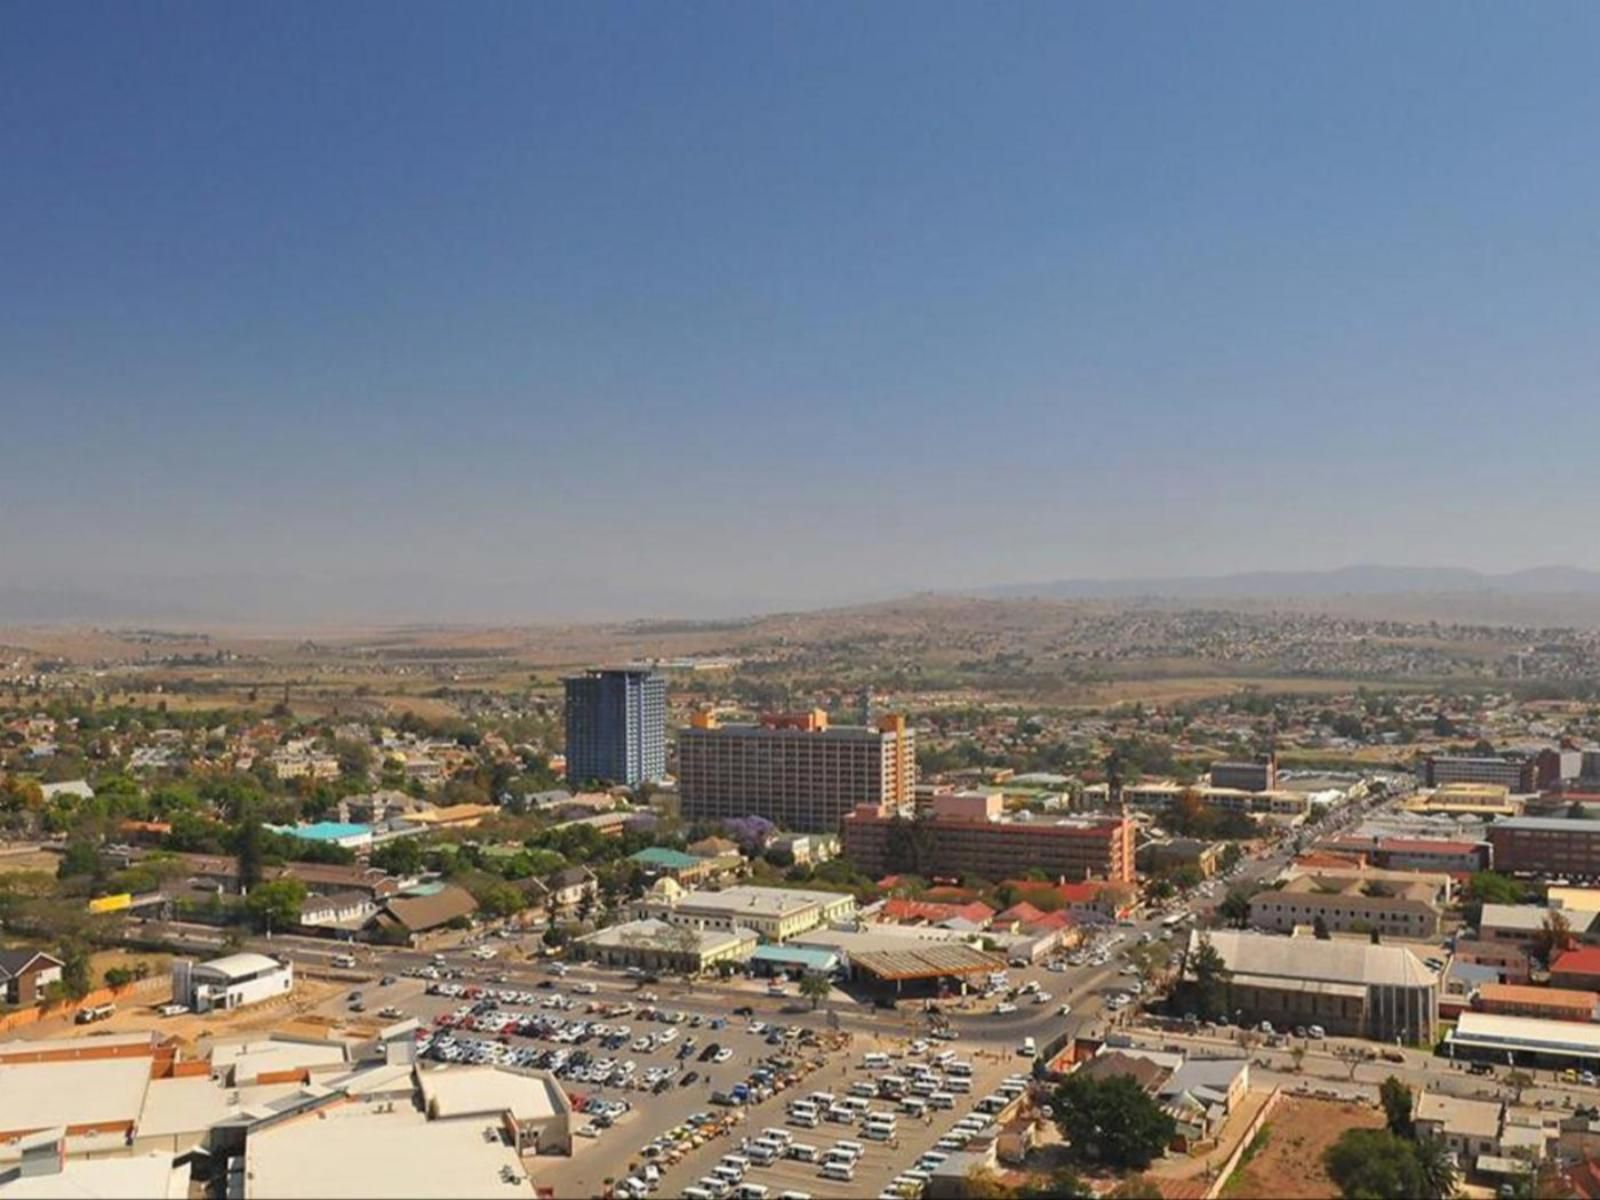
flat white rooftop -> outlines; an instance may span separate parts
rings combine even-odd
[[[202,1135],[229,1111],[228,1093],[209,1076],[155,1080],[150,1084],[136,1131],[136,1137],[178,1137],[191,1134]]]
[[[115,1034],[96,1034],[91,1038],[80,1037],[40,1040],[12,1040],[0,1044],[0,1062],[19,1057],[29,1057],[63,1051],[103,1054],[110,1048],[119,1048],[138,1045],[153,1050],[156,1036],[150,1032]]]
[[[496,1121],[429,1121],[413,1109],[378,1114],[368,1109],[352,1112],[335,1108],[324,1118],[315,1114],[253,1133],[247,1144],[243,1200],[304,1200],[305,1196],[334,1200],[363,1200],[379,1196],[395,1200],[450,1200],[465,1196],[515,1196],[532,1194],[526,1181],[511,1187],[501,1175],[508,1170],[526,1180],[518,1154],[501,1139]]]
[[[0,1194],[8,1200],[126,1200],[132,1196],[146,1200],[183,1200],[188,1191],[189,1173],[187,1167],[174,1169],[172,1153],[96,1159],[68,1159],[62,1171],[56,1174],[10,1179],[7,1165],[0,1165]]]
[[[151,1059],[142,1057],[0,1064],[0,1135],[50,1128],[126,1122],[133,1123],[140,1115],[150,1081]]]
[[[847,898],[847,894],[810,890],[739,886],[716,892],[696,891],[685,894],[678,903],[678,909],[688,911],[712,911],[733,916],[745,914],[776,918],[814,907],[826,907]]]
[[[508,1111],[520,1122],[550,1118],[559,1112],[548,1077],[521,1074],[489,1066],[432,1068],[418,1073],[425,1108],[435,1119],[450,1119],[475,1115],[488,1115]]]
[[[1600,1025],[1546,1019],[1463,1012],[1459,1018],[1455,1029],[1448,1034],[1447,1041],[1464,1047],[1495,1050],[1522,1050],[1581,1058],[1600,1059]]]
[[[233,1069],[235,1082],[248,1083],[264,1073],[320,1067],[340,1066],[348,1062],[347,1050],[343,1043],[264,1039],[217,1043],[213,1046],[211,1060],[215,1070]]]

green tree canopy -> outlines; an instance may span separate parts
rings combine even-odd
[[[1205,1020],[1214,1020],[1225,1015],[1229,1009],[1228,990],[1229,973],[1222,955],[1205,935],[1201,935],[1189,966],[1193,973],[1196,1011]]]
[[[1449,1200],[1455,1193],[1458,1176],[1456,1164],[1449,1147],[1442,1139],[1435,1137],[1424,1137],[1417,1140],[1413,1148],[1422,1179],[1424,1200]]]
[[[1389,1131],[1401,1137],[1409,1137],[1412,1133],[1412,1116],[1414,1101],[1412,1089],[1395,1076],[1390,1075],[1380,1084],[1379,1097]]]
[[[87,947],[81,942],[74,940],[63,945],[61,956],[63,964],[61,980],[65,994],[72,999],[81,999],[91,990],[90,957]]]
[[[307,889],[302,881],[292,878],[284,878],[257,885],[250,893],[244,905],[257,927],[282,931],[298,922],[301,909],[307,897]]]
[[[1218,914],[1232,926],[1243,929],[1247,927],[1249,920],[1250,896],[1242,890],[1231,890],[1217,908]]]
[[[401,837],[375,847],[370,854],[369,864],[394,875],[409,876],[421,871],[423,864],[423,851],[418,839],[414,837]]]
[[[1054,1094],[1055,1121],[1077,1157],[1119,1168],[1143,1169],[1162,1153],[1176,1133],[1175,1121],[1128,1075],[1097,1079],[1079,1073],[1068,1076]]]
[[[826,999],[831,995],[832,981],[825,973],[817,971],[807,971],[800,980],[799,991],[802,996],[810,1000],[812,1009],[816,1009],[821,1001]]]
[[[1346,1132],[1324,1153],[1324,1166],[1347,1200],[1414,1200],[1425,1192],[1423,1176],[1411,1143],[1387,1130],[1353,1129]]]

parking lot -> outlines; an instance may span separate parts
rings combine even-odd
[[[1071,961],[1008,968],[1003,979],[977,979],[968,995],[939,1000],[958,1040],[933,1045],[954,1050],[973,1065],[972,1092],[956,1095],[953,1108],[900,1114],[887,1141],[866,1137],[862,1122],[820,1122],[816,1130],[786,1126],[786,1102],[815,1090],[842,1093],[868,1077],[861,1065],[865,1052],[901,1053],[930,1026],[919,1004],[887,1012],[843,998],[815,1012],[795,995],[773,997],[759,981],[654,982],[610,969],[526,961],[516,943],[464,947],[431,962],[412,953],[385,978],[357,985],[366,1018],[416,1017],[425,1027],[420,1045],[429,1061],[494,1063],[553,1070],[577,1106],[573,1157],[529,1160],[534,1180],[561,1195],[592,1196],[631,1176],[654,1185],[656,1196],[675,1196],[700,1185],[722,1157],[769,1128],[790,1128],[795,1140],[825,1155],[840,1140],[863,1147],[849,1178],[823,1178],[820,1164],[782,1156],[750,1167],[750,1186],[766,1187],[774,1200],[785,1192],[817,1196],[878,1195],[935,1147],[1004,1076],[1028,1070],[1018,1048],[1030,1034],[1041,1045],[1062,1028],[1101,1020],[1103,1001],[1132,982],[1118,972],[1139,931],[1107,927],[1098,934],[1099,947],[1074,952]],[[898,1108],[898,1100],[875,1100],[871,1112]],[[328,1007],[348,1007],[348,991]],[[848,1038],[849,1053],[828,1048]]]
[[[661,1195],[677,1196],[696,1188],[717,1200],[733,1191],[717,1189],[712,1182],[729,1154],[748,1159],[737,1182],[766,1188],[773,1198],[787,1193],[821,1197],[888,1196],[892,1184],[908,1170],[931,1169],[937,1157],[959,1150],[964,1142],[955,1140],[957,1125],[964,1121],[973,1132],[993,1123],[996,1090],[1008,1076],[1017,1077],[1007,1086],[1008,1096],[1021,1095],[1031,1062],[1023,1057],[952,1041],[856,1038],[854,1048],[791,1092],[757,1103],[744,1112],[737,1137],[694,1151],[661,1178]],[[942,1093],[949,1106],[914,1115],[905,1111],[905,1101],[924,1101],[934,1092]],[[836,1161],[853,1158],[848,1176],[836,1168],[829,1176],[823,1166],[831,1153]],[[893,1195],[920,1195],[922,1180],[913,1175]],[[816,1123],[795,1108],[813,1101]],[[758,1147],[763,1140],[776,1146],[771,1158]],[[974,1113],[988,1099],[989,1114]],[[855,1109],[847,1119],[841,1110],[848,1104]],[[724,1180],[732,1184],[732,1171],[723,1170]],[[926,1086],[917,1087],[919,1071]]]

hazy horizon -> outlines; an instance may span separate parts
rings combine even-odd
[[[8,451],[0,479],[0,600],[61,620],[127,603],[126,617],[439,620],[731,616],[1062,580],[1164,579],[1379,563],[1501,571],[1586,561],[1583,515],[1600,505],[1600,480],[1570,459],[1600,434],[1596,135],[1593,6],[1058,6],[322,6],[292,3],[263,8],[13,6],[1,16],[0,402]]]

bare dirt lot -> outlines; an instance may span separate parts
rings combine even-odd
[[[113,1033],[153,1031],[174,1039],[189,1053],[207,1039],[235,1037],[255,1032],[279,1030],[312,1037],[335,1036],[342,1022],[313,1015],[311,1010],[337,996],[345,985],[328,981],[297,979],[294,991],[288,1000],[251,1006],[226,1013],[162,1017],[156,1008],[170,999],[170,991],[164,986],[123,999],[110,1019],[88,1025],[77,1025],[67,1019],[52,1019],[27,1027],[24,1036],[35,1038],[85,1037]]]
[[[0,874],[32,872],[45,872],[53,877],[61,860],[59,853],[43,850],[20,850],[0,853]]]
[[[1264,1128],[1265,1139],[1246,1165],[1232,1175],[1223,1193],[1228,1198],[1282,1198],[1286,1200],[1323,1200],[1339,1192],[1322,1168],[1323,1153],[1349,1128],[1379,1128],[1384,1124],[1381,1112],[1363,1105],[1296,1097],[1282,1102]]]

